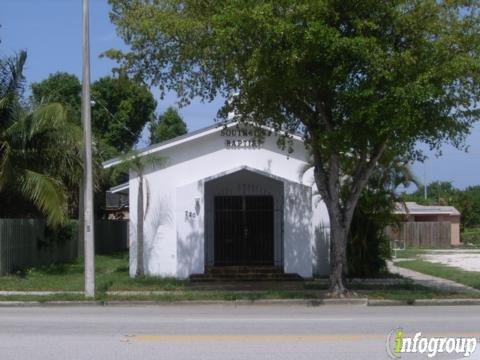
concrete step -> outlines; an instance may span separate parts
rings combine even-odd
[[[205,273],[208,274],[231,274],[256,273],[266,274],[273,273],[283,273],[282,267],[266,266],[213,266],[211,267],[207,267]]]
[[[247,273],[228,274],[220,273],[192,274],[190,277],[190,281],[195,282],[227,282],[250,281],[299,281],[304,280],[297,274],[275,273],[256,273],[251,272]]]

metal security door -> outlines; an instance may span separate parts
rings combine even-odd
[[[244,199],[246,226],[245,225],[246,245],[246,260],[251,265],[261,265],[272,266],[274,261],[274,204],[273,197],[269,196],[246,196]]]
[[[216,266],[232,265],[236,265],[240,263],[243,257],[244,214],[243,207],[243,196],[216,196],[214,200],[214,260]]]
[[[274,206],[273,197],[269,196],[216,196],[214,200],[214,260],[216,266],[241,265],[273,265],[274,249]]]

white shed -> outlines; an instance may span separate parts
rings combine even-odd
[[[289,154],[277,146],[277,136],[271,131],[261,143],[252,135],[254,130],[232,123],[216,125],[140,150],[140,155],[155,153],[166,159],[166,166],[148,169],[145,176],[145,213],[144,229],[145,233],[144,257],[146,274],[153,276],[167,276],[184,279],[193,274],[202,274],[211,267],[226,266],[264,266],[275,267],[288,274],[293,273],[308,279],[315,274],[326,276],[329,272],[328,257],[329,246],[328,242],[329,220],[325,205],[315,193],[311,169],[302,178],[301,170],[307,162],[308,154],[300,137],[293,137],[293,152]],[[138,178],[135,173],[131,173],[129,183],[130,229],[130,274],[134,275],[136,267],[136,212]],[[105,168],[117,165],[120,159],[113,159],[104,163]]]

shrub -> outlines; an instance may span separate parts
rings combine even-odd
[[[64,225],[55,227],[47,226],[45,227],[44,242],[39,244],[39,248],[51,246],[55,244],[62,244],[76,238],[77,234],[78,225],[78,221],[74,220],[68,220]]]

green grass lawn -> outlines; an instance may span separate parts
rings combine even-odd
[[[480,272],[473,272],[467,271],[457,268],[435,263],[430,262],[418,259],[418,260],[396,262],[396,266],[397,266],[409,269],[430,275],[436,276],[442,278],[452,280],[459,283],[478,289],[480,289]]]
[[[84,268],[83,259],[78,259],[74,262],[65,264],[55,264],[50,266],[28,269],[11,275],[0,277],[0,290],[37,291],[82,291],[84,287]],[[184,288],[185,283],[174,279],[149,277],[138,279],[133,279],[129,277],[128,270],[128,253],[123,253],[107,256],[101,256],[97,255],[95,259],[96,275],[96,287],[99,292],[122,290],[180,290]]]
[[[397,259],[412,258],[417,258],[422,255],[428,252],[430,250],[425,249],[413,248],[408,248],[404,250],[397,250],[396,255]],[[392,258],[394,254],[392,250]]]
[[[466,228],[462,231],[461,236],[461,240],[463,244],[472,246],[476,247],[480,247],[480,228]]]
[[[320,291],[298,290],[300,291],[282,290],[274,290],[243,292],[223,291],[220,290],[210,291],[184,290],[186,291],[172,291],[164,294],[156,295],[130,295],[114,296],[103,293],[96,293],[95,301],[152,301],[165,302],[199,300],[216,300],[225,301],[246,300],[250,301],[270,299],[299,299],[316,300],[320,301],[328,297],[325,290]],[[356,292],[358,297],[362,298],[396,300],[404,301],[408,303],[412,303],[418,299],[480,298],[479,294],[469,294],[438,290],[427,288],[417,285],[409,286],[379,286],[367,288],[363,286],[360,290],[355,288],[351,289]],[[0,297],[0,301],[38,301],[42,302],[57,301],[82,301],[86,299],[81,295],[62,294],[61,295],[41,296],[20,295],[12,296],[4,296]]]
[[[130,278],[128,272],[128,253],[106,256],[96,256],[96,283],[97,293],[96,300],[104,301],[119,300],[140,301],[144,300],[163,301],[198,300],[248,300],[271,299],[320,299],[325,298],[328,286],[324,283],[304,282],[303,289],[295,290],[269,289],[256,291],[202,290],[189,288],[188,282],[167,278],[148,277],[137,279]],[[83,267],[83,259],[79,259],[75,262],[31,269],[11,275],[0,277],[0,290],[35,291],[82,291],[84,286]],[[467,295],[451,292],[433,290],[420,286],[406,283],[398,285],[352,285],[352,290],[363,296],[382,299],[409,300],[420,299],[461,297]],[[0,297],[0,301],[13,300],[49,301],[56,300],[84,300],[83,295],[67,294],[41,297],[37,296],[16,296]],[[170,291],[160,295],[141,295],[117,296],[107,295],[106,291]]]
[[[383,288],[373,288],[367,291],[359,291],[360,294],[364,294],[371,299],[378,299],[399,300],[408,302],[412,302],[417,299],[446,299],[469,298],[479,298],[480,294],[470,293],[462,293],[454,291],[447,291],[438,289],[434,289],[412,284],[411,286],[387,287]]]
[[[224,301],[247,300],[251,301],[265,299],[317,299],[324,298],[317,293],[306,291],[269,290],[265,291],[242,292],[224,291],[219,290],[211,291],[198,291],[189,290],[185,291],[172,291],[164,294],[126,295],[108,295],[104,293],[97,293],[94,300],[99,301],[160,301],[165,302],[199,300],[215,300]],[[1,296],[0,301],[38,301],[42,302],[55,301],[85,301],[84,295],[68,294],[56,294],[45,296],[19,295]]]
[[[457,250],[455,249],[438,249],[418,248],[408,248],[404,250],[397,251],[397,259],[420,259],[424,255],[431,254],[435,254],[437,250],[442,250],[443,253],[453,253]],[[393,257],[393,252],[392,250],[392,259]],[[471,250],[476,250],[474,249],[468,249]]]

